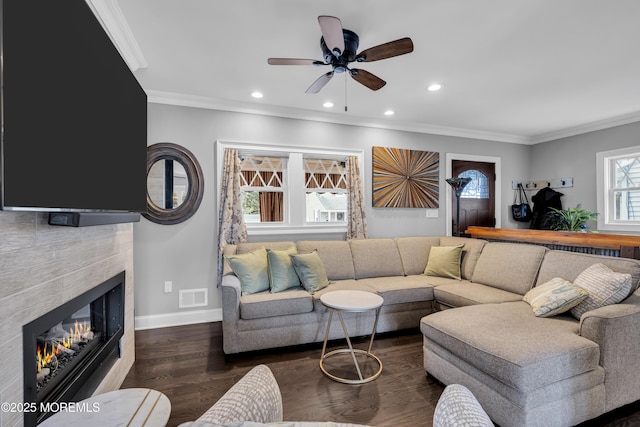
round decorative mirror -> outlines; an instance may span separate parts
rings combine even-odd
[[[158,143],[147,147],[147,212],[142,215],[149,220],[159,224],[176,224],[184,221],[191,217],[198,208],[202,200],[204,185],[201,168],[197,160],[189,150],[176,144],[170,143]]]

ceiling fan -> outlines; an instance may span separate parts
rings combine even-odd
[[[320,43],[323,54],[324,61],[309,59],[277,58],[268,58],[268,65],[332,65],[332,70],[319,77],[306,91],[306,93],[318,93],[331,79],[335,73],[349,73],[353,79],[372,90],[377,91],[386,84],[384,80],[363,69],[349,68],[349,64],[353,62],[371,62],[389,58],[413,52],[413,41],[408,37],[382,44],[357,53],[359,38],[357,34],[352,31],[342,28],[341,20],[336,17],[323,15],[317,18],[322,32]]]

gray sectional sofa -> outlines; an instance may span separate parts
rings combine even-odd
[[[640,399],[640,291],[635,291],[622,302],[586,312],[578,319],[566,314],[545,318],[535,316],[530,305],[521,299],[530,289],[558,276],[573,282],[590,265],[602,263],[614,271],[631,274],[634,290],[640,282],[640,261],[549,250],[541,246],[451,237],[422,236],[387,239],[247,243],[225,247],[225,254],[246,253],[262,246],[280,250],[296,247],[298,254],[317,250],[332,284],[312,295],[301,287],[276,293],[264,292],[242,296],[240,282],[227,264],[222,282],[224,350],[226,354],[323,341],[328,313],[319,298],[323,293],[337,289],[358,289],[379,293],[384,299],[377,331],[382,332],[420,327],[424,337],[424,364],[426,372],[446,384],[462,384],[470,389],[493,420],[501,426],[571,426]],[[422,275],[427,264],[431,247],[463,245],[460,279]],[[369,334],[374,320],[372,312],[344,316],[352,336]],[[343,338],[340,325],[332,325],[330,339]]]

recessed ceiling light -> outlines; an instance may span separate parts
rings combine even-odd
[[[395,114],[396,113],[392,110],[386,110],[384,113],[384,115],[389,116],[391,116]]]
[[[323,107],[327,108],[331,108],[335,105],[332,102],[328,101],[323,104]]]
[[[251,96],[254,98],[258,98],[258,99],[263,97],[263,94],[261,92],[255,91],[251,93]]]
[[[429,91],[436,91],[440,90],[443,86],[442,84],[436,83],[432,83],[428,88]]]

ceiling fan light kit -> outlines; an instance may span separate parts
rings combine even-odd
[[[333,69],[319,77],[305,92],[310,93],[317,93],[331,80],[335,73],[348,73],[354,80],[368,88],[375,91],[385,86],[386,82],[373,74],[363,69],[349,68],[349,64],[353,62],[371,62],[406,54],[413,51],[413,44],[410,38],[404,38],[386,43],[370,48],[358,53],[359,39],[357,34],[347,29],[343,29],[341,22],[337,17],[323,15],[318,17],[318,20],[322,34],[320,45],[323,55],[324,61],[309,59],[279,58],[268,58],[268,64],[273,65],[330,65]]]

